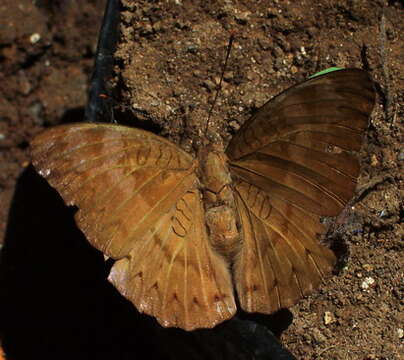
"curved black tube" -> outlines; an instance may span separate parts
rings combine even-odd
[[[106,6],[102,25],[100,30],[95,60],[94,70],[92,76],[90,84],[88,102],[85,111],[85,121],[92,122],[113,122],[113,118],[111,92],[108,82],[112,77],[114,62],[114,54],[119,36],[120,11],[121,5],[120,0],[108,0]],[[103,94],[108,96],[106,98],[102,97]]]

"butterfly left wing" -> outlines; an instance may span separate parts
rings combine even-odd
[[[139,311],[156,317],[163,326],[180,327],[187,330],[203,327],[211,327],[231,317],[236,310],[230,274],[223,260],[213,252],[208,241],[195,168],[196,164],[193,158],[172,143],[154,134],[137,129],[114,125],[81,123],[54,127],[37,136],[30,144],[34,167],[59,191],[67,205],[76,205],[79,209],[75,216],[78,225],[92,245],[117,261],[113,267],[109,279],[123,295],[133,302]]]
[[[362,70],[348,69],[333,72],[313,78],[287,90],[265,104],[239,131],[233,138],[226,151],[234,186],[235,199],[241,225],[242,245],[234,266],[234,277],[241,306],[245,311],[271,313],[282,307],[291,306],[320,283],[324,276],[330,272],[336,259],[331,251],[318,243],[318,238],[325,230],[320,221],[320,216],[337,216],[353,195],[359,170],[359,164],[354,152],[360,149],[363,132],[367,125],[370,113],[373,107],[375,95],[371,78]]]

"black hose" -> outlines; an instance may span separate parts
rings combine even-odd
[[[121,6],[120,0],[108,0],[107,2],[102,25],[100,30],[95,59],[94,69],[91,80],[89,90],[89,96],[85,112],[85,121],[92,122],[114,122],[113,117],[111,91],[108,81],[112,78],[114,62],[114,54],[119,37],[120,10]]]

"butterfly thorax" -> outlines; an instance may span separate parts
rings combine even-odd
[[[209,144],[198,152],[199,166],[199,178],[201,182],[205,209],[206,221],[212,246],[222,255],[231,261],[237,249],[240,237],[237,225],[237,218],[233,193],[231,187],[232,181],[228,167],[228,160],[223,150],[222,145],[216,144]]]

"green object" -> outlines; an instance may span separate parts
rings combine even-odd
[[[308,79],[313,78],[330,72],[341,70],[344,68],[336,67],[331,67],[316,73],[308,77],[310,78]]]

